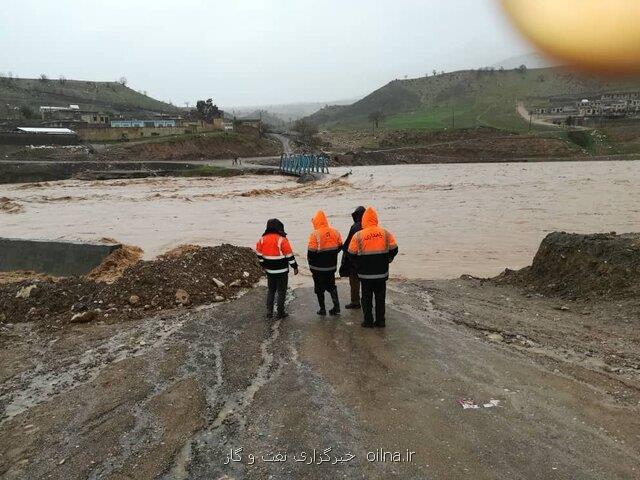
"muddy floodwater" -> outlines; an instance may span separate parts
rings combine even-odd
[[[231,178],[169,178],[92,182],[74,180],[36,184],[0,185],[0,195],[6,207],[0,214],[0,235],[9,237],[88,240],[107,238],[142,247],[148,259],[180,244],[191,243],[206,245],[225,243],[253,246],[269,217],[278,217],[283,220],[297,255],[304,258],[311,218],[317,208],[324,208],[336,228],[346,234],[351,223],[350,212],[358,205],[374,205],[377,209],[383,226],[394,232],[401,251],[392,268],[393,276],[400,278],[451,278],[466,273],[481,276],[494,276],[506,267],[519,268],[529,264],[541,240],[547,233],[558,230],[586,233],[615,231],[620,233],[640,230],[640,162],[569,162],[564,163],[431,165],[359,167],[332,170],[332,177],[326,181],[302,185],[287,177],[249,175]],[[335,178],[351,170],[353,174],[346,178]]]

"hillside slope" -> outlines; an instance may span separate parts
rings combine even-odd
[[[520,130],[527,128],[527,124],[516,112],[517,101],[531,102],[556,96],[570,96],[574,98],[598,94],[606,91],[640,89],[640,79],[613,82],[581,77],[560,68],[542,68],[524,71],[512,70],[479,71],[475,70],[461,71],[420,78],[393,81],[350,106],[336,106],[325,108],[310,116],[308,120],[325,128],[338,129],[365,128],[368,123],[368,116],[379,109],[385,116],[384,127],[391,129],[439,129],[448,127],[467,128],[482,126]]]
[[[12,107],[27,107],[36,112],[41,105],[58,106],[79,105],[81,109],[105,111],[119,113],[146,111],[169,113],[176,113],[180,109],[169,104],[152,98],[116,82],[99,82],[68,80],[50,80],[11,78],[2,77],[0,81],[0,105],[8,105]]]

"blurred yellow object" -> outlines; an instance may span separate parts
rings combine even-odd
[[[602,73],[640,73],[640,0],[502,0],[505,9],[521,31],[544,52],[570,66]]]

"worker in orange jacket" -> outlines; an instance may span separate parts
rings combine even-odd
[[[314,229],[309,238],[307,258],[314,282],[314,290],[317,296],[320,309],[317,313],[321,316],[326,316],[325,298],[324,293],[329,292],[333,302],[333,307],[328,313],[333,316],[340,314],[340,307],[337,289],[335,281],[335,275],[337,268],[337,258],[343,244],[342,239],[339,232],[331,227],[324,212],[320,209],[311,220]]]
[[[294,274],[298,276],[298,267],[292,249],[285,232],[283,223],[277,219],[269,219],[264,234],[257,243],[256,250],[259,260],[267,275],[268,290],[267,297],[267,318],[273,318],[274,303],[277,293],[277,318],[282,319],[288,316],[285,310],[285,301],[288,284],[289,267],[293,268]]]
[[[389,232],[378,225],[378,217],[374,208],[368,207],[362,217],[362,229],[353,236],[348,248],[348,252],[356,266],[362,289],[362,297],[361,302],[364,315],[363,327],[368,328],[378,327],[382,328],[386,327],[385,312],[386,282],[389,276],[389,265],[398,253],[398,247],[394,236]],[[373,315],[373,299],[375,295],[375,323]]]

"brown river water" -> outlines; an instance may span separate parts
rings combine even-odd
[[[547,233],[558,230],[583,233],[640,231],[640,162],[635,162],[546,163],[376,166],[333,169],[331,179],[313,184],[299,185],[290,177],[248,175],[234,178],[167,178],[92,182],[71,180],[38,184],[0,185],[0,195],[21,207],[17,213],[0,212],[0,235],[7,237],[85,240],[113,239],[142,247],[148,259],[185,242],[206,245],[229,243],[253,247],[268,218],[279,217],[285,224],[295,251],[305,265],[306,242],[311,228],[310,219],[319,207],[325,210],[334,226],[346,235],[351,222],[350,212],[359,204],[376,206],[382,225],[396,234],[401,252],[392,266],[392,276],[399,278],[452,278],[466,273],[479,276],[494,276],[506,268],[520,268],[529,264],[541,240]],[[335,178],[350,170],[354,172],[347,178]]]

